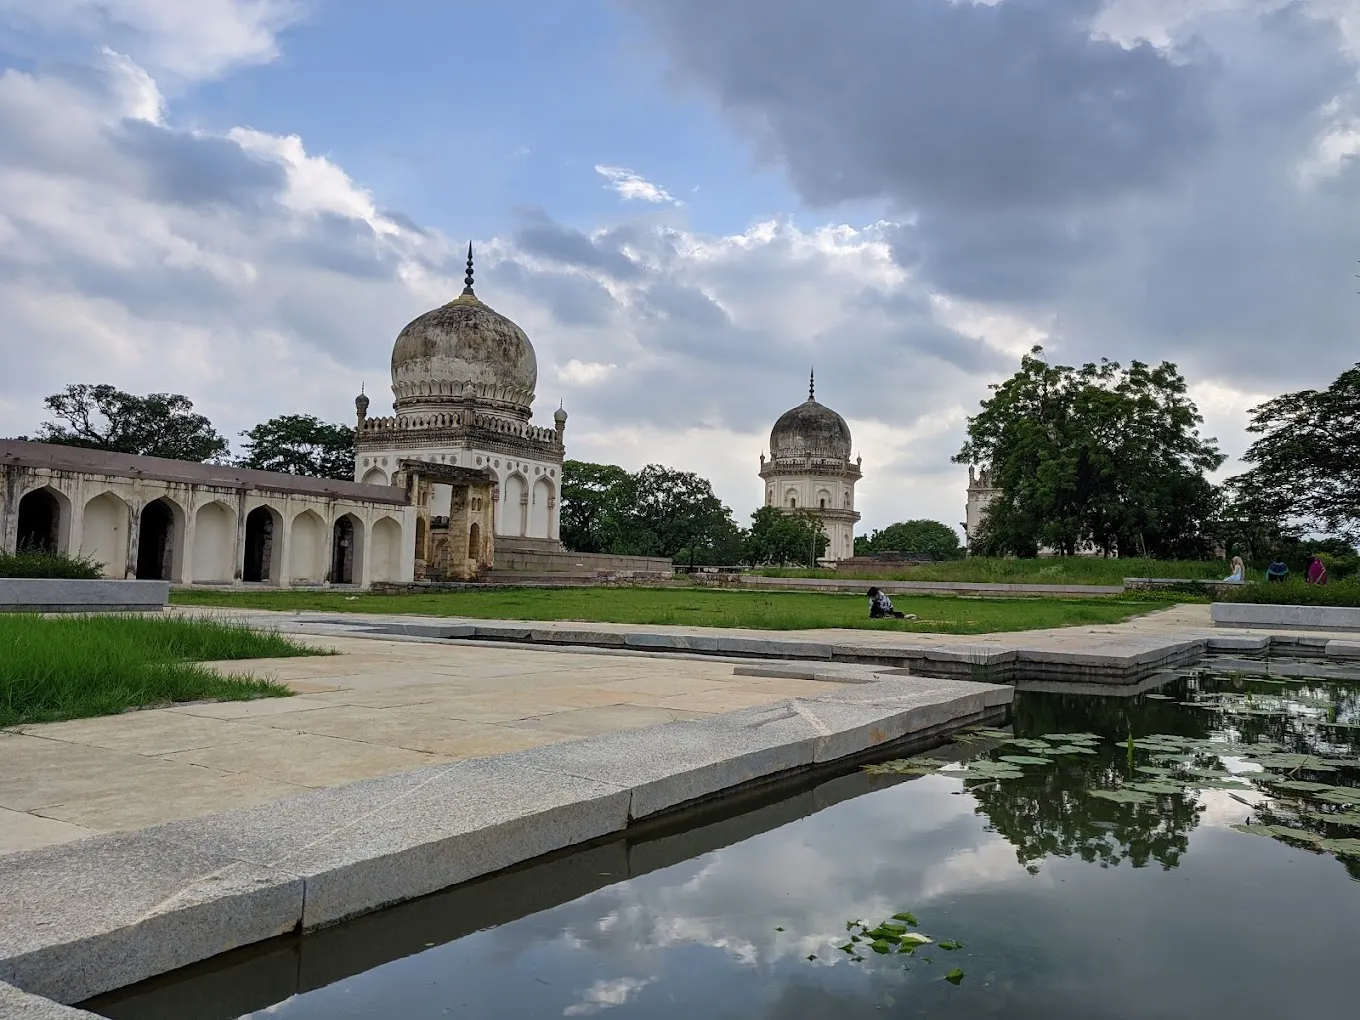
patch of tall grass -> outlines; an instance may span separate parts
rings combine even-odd
[[[1136,558],[1073,557],[1007,558],[970,557],[962,560],[937,562],[884,570],[858,570],[762,569],[756,572],[769,576],[908,581],[975,582],[984,583],[1118,585],[1127,577],[1220,580],[1232,571],[1227,561],[1160,560]]]
[[[0,614],[0,726],[113,714],[132,708],[199,700],[238,700],[291,694],[283,685],[255,677],[221,675],[198,664],[207,661],[326,654],[277,634],[265,633],[218,621],[152,617],[92,616],[45,617],[25,614]]]
[[[1251,583],[1221,594],[1218,600],[1245,603],[1295,605],[1329,607],[1360,607],[1360,580],[1350,579],[1335,581],[1325,585],[1312,585],[1301,579],[1292,579],[1279,583]]]

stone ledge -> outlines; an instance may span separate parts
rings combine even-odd
[[[97,1015],[86,1011],[59,1004],[50,999],[23,992],[12,986],[0,981],[0,1016],[7,1020],[101,1020]]]
[[[108,834],[0,858],[0,885],[6,905],[0,917],[0,979],[28,992],[69,1003],[293,930],[302,912],[304,888],[302,879],[209,850],[173,844],[142,832]]]
[[[32,578],[0,578],[0,612],[53,613],[84,612],[144,612],[162,610],[169,600],[170,581],[139,580]]]
[[[908,737],[932,738],[993,715],[1013,698],[1011,687],[902,676],[698,721],[679,722],[411,772],[301,795],[271,804],[0,857],[0,885],[8,908],[0,917],[0,980],[59,1001],[76,1002],[302,926],[310,929],[417,897],[627,828],[629,822]]]
[[[1214,626],[1226,627],[1339,631],[1360,631],[1360,608],[1238,603],[1212,603],[1210,609]]]

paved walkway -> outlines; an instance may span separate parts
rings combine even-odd
[[[799,696],[816,696],[840,685],[816,681],[735,677],[732,662],[645,656],[345,638],[302,639],[344,653],[336,656],[236,661],[213,665],[226,671],[274,676],[299,692],[295,697],[185,706],[0,730],[0,853],[35,848],[103,832],[129,829],[277,800],[284,796],[460,759],[486,756],[598,734],[711,715]]]

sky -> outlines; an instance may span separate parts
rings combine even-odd
[[[1360,306],[1360,0],[742,0],[387,0],[0,0],[0,435],[30,434],[44,418],[43,397],[75,382],[107,382],[134,392],[182,392],[229,437],[280,413],[349,423],[361,384],[385,413],[391,344],[405,323],[459,293],[467,242],[477,247],[477,295],[528,331],[540,362],[535,422],[566,406],[568,457],[637,467],[653,462],[702,473],[743,522],[762,499],[758,462],[776,417],[802,400],[814,365],[818,398],[848,419],[865,474],[858,491],[862,533],[910,517],[962,521],[967,469],[953,463],[968,417],[1036,342],[1057,362],[1173,360],[1186,376],[1211,434],[1234,459],[1247,446],[1247,409],[1280,391],[1324,385],[1358,358],[1352,332]]]

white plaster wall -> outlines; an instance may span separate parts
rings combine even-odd
[[[490,469],[497,479],[499,504],[495,509],[496,534],[506,536],[523,536],[556,539],[560,537],[560,504],[561,462],[543,459],[523,459],[474,448],[436,448],[386,449],[367,452],[356,459],[355,478],[360,481],[378,477],[373,472],[386,472],[385,479],[393,473],[401,459],[421,460],[458,466]],[[515,475],[524,488],[513,497],[528,496],[515,507],[507,503],[507,486]],[[434,516],[447,516],[447,508],[441,511],[433,501],[431,511]],[[535,500],[539,490],[545,498],[541,507]],[[536,489],[539,480],[545,481],[544,491]]]
[[[406,506],[341,498],[157,481],[140,477],[40,470],[22,475],[26,479],[17,499],[38,488],[51,489],[61,506],[58,549],[65,553],[93,551],[98,559],[108,562],[107,575],[120,577],[136,559],[139,515],[143,507],[159,498],[169,501],[175,512],[171,537],[173,578],[177,582],[225,582],[239,584],[245,555],[245,518],[253,508],[265,505],[284,525],[275,531],[274,558],[277,570],[270,583],[286,586],[295,578],[321,583],[329,573],[334,522],[348,513],[359,522],[354,529],[364,542],[356,551],[355,562],[362,574],[361,584],[368,585],[377,566],[381,580],[412,581],[414,574],[414,509]],[[12,552],[17,540],[17,506],[4,508],[0,548]],[[292,557],[293,529],[288,525],[304,511],[312,515],[299,533],[304,546]],[[369,551],[375,521],[390,521],[379,533],[383,549],[375,555]],[[9,469],[0,465],[0,493]]]

